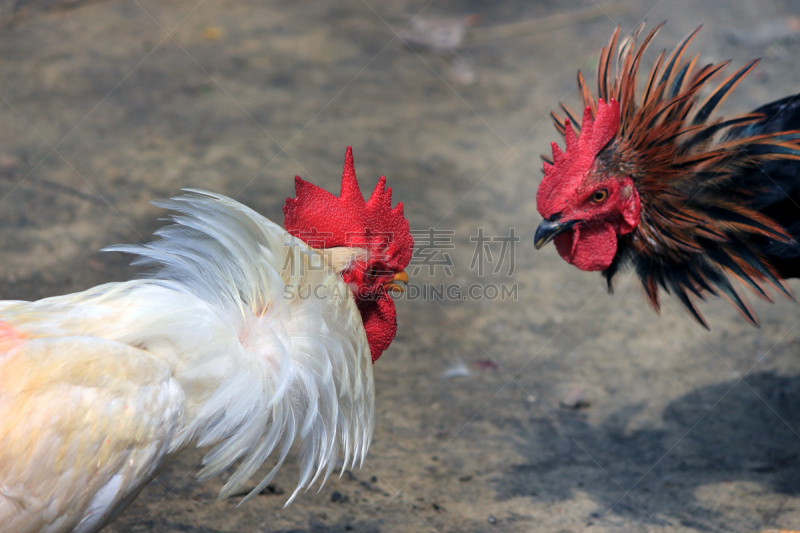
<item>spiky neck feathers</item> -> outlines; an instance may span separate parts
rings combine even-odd
[[[374,361],[382,354],[396,334],[396,314],[393,301],[388,294],[388,289],[394,280],[406,278],[403,271],[410,261],[413,250],[413,242],[408,221],[404,218],[402,201],[392,208],[391,189],[386,187],[386,178],[382,176],[368,201],[364,200],[356,178],[351,147],[347,147],[342,178],[341,193],[338,197],[296,176],[296,198],[287,198],[284,210],[286,231],[313,247],[335,253],[334,260],[340,265],[342,278],[352,289],[361,314]]]

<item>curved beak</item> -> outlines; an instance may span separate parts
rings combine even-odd
[[[409,278],[406,272],[404,270],[395,274],[393,279],[384,283],[384,287],[387,291],[391,291],[404,292],[405,290],[404,285],[408,283],[409,282]],[[404,284],[400,285],[396,282],[401,282]]]
[[[536,249],[540,249],[560,234],[570,229],[575,225],[577,221],[573,220],[565,222],[552,221],[552,222],[545,219],[538,225],[534,238],[534,244]]]

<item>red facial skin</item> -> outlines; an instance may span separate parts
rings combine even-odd
[[[343,280],[350,286],[362,318],[373,361],[377,360],[393,339],[397,330],[395,304],[384,285],[389,282],[409,264],[414,249],[408,221],[404,218],[402,202],[391,208],[391,189],[385,187],[386,179],[382,176],[369,200],[365,201],[356,180],[353,162],[352,150],[349,146],[346,153],[341,192],[338,197],[296,176],[296,199],[289,198],[284,208],[286,230],[292,235],[306,241],[314,248],[353,247],[362,248],[367,251],[368,260],[358,262],[342,273]]]
[[[558,252],[564,260],[585,271],[603,271],[611,265],[617,250],[617,235],[630,233],[639,224],[640,206],[639,195],[630,177],[623,178],[608,178],[595,183],[592,179],[592,187],[577,191],[569,201],[569,205],[562,211],[559,220],[568,221],[578,221],[571,229],[555,237],[554,243]],[[594,195],[602,195],[602,191],[608,191],[605,200],[601,202],[593,201]]]
[[[381,259],[362,262],[357,262],[349,269],[342,273],[343,280],[350,286],[357,301],[364,300],[372,300],[387,295],[385,284],[392,281],[396,273],[403,269],[397,270]]]
[[[396,312],[395,305],[388,292],[385,285],[393,280],[395,274],[404,269],[391,266],[383,261],[378,260],[367,262],[358,262],[350,269],[342,273],[343,280],[350,286],[362,317],[362,321],[366,332],[374,363],[389,346],[396,334],[397,328]]]
[[[617,235],[630,233],[638,225],[641,207],[639,196],[632,178],[628,176],[608,176],[598,173],[596,158],[613,140],[619,127],[620,113],[619,104],[613,98],[607,104],[600,98],[596,116],[592,117],[592,111],[588,106],[584,112],[580,137],[576,133],[567,119],[565,129],[566,151],[562,152],[556,143],[552,143],[553,164],[544,164],[545,176],[537,192],[537,210],[547,221],[561,224],[574,223],[571,228],[556,236],[554,240],[558,253],[568,262],[583,270],[598,271],[607,269],[612,263],[617,251]]]

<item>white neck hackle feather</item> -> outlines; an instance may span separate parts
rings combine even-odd
[[[314,268],[327,262],[314,259],[318,253],[254,211],[226,197],[192,189],[190,194],[154,204],[182,214],[172,217],[175,223],[155,232],[161,239],[141,246],[115,246],[107,249],[137,254],[133,264],[156,267],[149,281],[174,290],[187,292],[213,306],[220,317],[254,345],[229,354],[205,345],[190,356],[193,365],[206,365],[205,371],[190,367],[186,374],[201,374],[219,382],[211,396],[197,401],[196,411],[173,443],[173,451],[194,440],[198,446],[215,446],[206,456],[199,476],[202,480],[219,474],[238,460],[244,459],[219,494],[220,499],[230,495],[249,479],[275,449],[279,453],[276,465],[241,503],[264,490],[285,460],[295,440],[299,437],[300,480],[288,503],[318,479],[326,480],[334,467],[340,447],[344,452],[344,469],[363,463],[371,438],[373,426],[373,383],[371,357],[356,305],[338,274],[360,251],[346,248],[333,253],[333,268]],[[287,286],[302,294],[301,287],[325,287],[326,298],[289,299]],[[229,360],[221,369],[213,368],[223,359]]]

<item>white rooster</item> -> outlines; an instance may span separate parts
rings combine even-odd
[[[247,496],[258,494],[273,477],[295,442],[298,446],[300,478],[293,496],[319,479],[326,480],[342,450],[346,468],[363,462],[372,436],[374,391],[372,365],[396,335],[396,313],[389,292],[408,279],[403,269],[411,259],[413,243],[401,204],[391,208],[391,192],[382,176],[371,198],[365,203],[355,177],[351,148],[347,150],[340,198],[296,177],[296,199],[286,199],[285,230],[235,200],[200,190],[156,204],[176,212],[173,224],[158,231],[159,240],[142,246],[118,246],[110,249],[139,255],[133,263],[158,268],[146,279],[102,285],[79,293],[32,302],[0,301],[0,533],[90,533],[100,530],[128,506],[144,486],[185,448],[213,446],[204,459],[200,479],[216,475],[241,461],[219,496],[224,497],[241,487],[275,450],[277,465]]]

